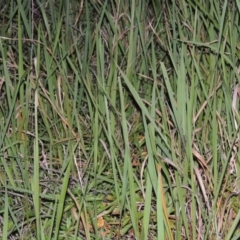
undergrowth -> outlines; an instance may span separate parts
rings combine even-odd
[[[14,0],[1,2],[0,27],[0,190],[0,239],[236,239],[240,238],[239,223],[239,124],[238,103],[240,92],[239,83],[239,17],[240,5],[238,1],[193,1],[189,0],[163,1],[77,1]]]

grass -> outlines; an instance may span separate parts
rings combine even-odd
[[[0,233],[1,239],[202,239],[236,239],[240,238],[239,221],[239,123],[238,104],[240,93],[239,86],[239,18],[240,6],[238,1],[193,1],[189,0],[169,1],[72,1],[68,4],[61,0],[53,1],[18,1],[2,1],[0,20],[0,148]]]

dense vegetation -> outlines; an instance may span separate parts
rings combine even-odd
[[[82,1],[13,0],[1,1],[0,28],[0,162],[0,239],[159,239],[239,239],[240,201],[239,196],[240,184],[239,119],[238,108],[240,89],[237,85],[239,81],[239,28],[240,2],[232,0],[179,0],[145,1],[137,0],[125,1],[102,0]]]

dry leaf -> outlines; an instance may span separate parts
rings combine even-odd
[[[103,227],[104,225],[104,221],[103,217],[99,217],[97,220],[97,227],[98,229]]]

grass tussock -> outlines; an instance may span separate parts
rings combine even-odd
[[[60,1],[2,1],[0,19],[0,190],[0,239],[189,239],[238,239],[240,235],[239,224],[240,217],[239,210],[239,120],[238,105],[240,93],[239,83],[239,20],[240,4],[236,1],[193,1],[189,0],[167,1]]]

